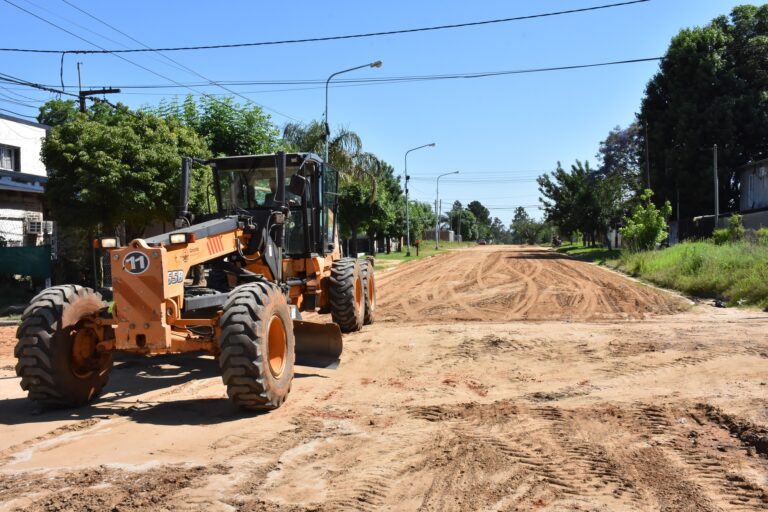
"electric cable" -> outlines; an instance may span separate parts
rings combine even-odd
[[[179,69],[185,70],[207,81],[211,85],[218,87],[227,92],[241,98],[250,103],[255,103],[254,101],[240,93],[224,86],[210,79],[191,68],[155,50],[154,53],[162,57],[173,64]],[[146,48],[152,50],[149,46],[103,20],[73,4],[67,0],[60,0],[64,3],[109,28]]]
[[[43,17],[18,5],[10,0],[2,0],[10,5],[66,33],[102,50],[100,53],[109,53],[122,60],[170,82],[196,92],[192,87],[184,86],[175,80],[142,65],[114,52],[105,49],[99,45]],[[255,104],[262,108],[273,112],[283,117],[296,121],[301,121],[291,116],[252,101]],[[227,103],[219,101],[216,97],[208,96],[214,101],[231,108]],[[57,52],[62,54],[67,52]]]
[[[529,15],[444,25],[344,35],[271,41],[224,44],[175,47],[120,49],[110,50],[102,48],[98,50],[59,50],[8,48],[0,48],[0,51],[13,52],[44,53],[95,54],[102,53],[124,53],[187,51],[218,49],[251,47],[320,42],[339,40],[355,39],[403,34],[443,30],[504,23],[571,14],[595,11],[649,2],[651,0],[632,0],[628,1],[567,10]]]

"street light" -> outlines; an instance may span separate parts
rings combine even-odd
[[[328,121],[328,92],[329,84],[334,77],[338,75],[367,67],[378,68],[382,66],[382,60],[377,60],[377,61],[367,64],[339,71],[332,74],[327,79],[325,87],[325,109],[324,113],[325,135],[325,154],[324,159],[326,163],[329,163],[329,149],[330,129]]]
[[[436,184],[436,190],[435,211],[436,215],[435,234],[435,240],[436,242],[435,247],[437,251],[439,248],[439,212],[438,208],[439,202],[439,181],[441,177],[454,174],[458,174],[460,171],[455,171],[442,174],[437,177]]]
[[[404,167],[405,179],[405,188],[406,210],[406,230],[407,246],[406,257],[410,257],[410,229],[409,214],[408,191],[408,184],[410,177],[407,171],[407,157],[410,152],[420,149],[428,147],[435,147],[436,143],[431,143],[410,149],[405,153],[405,163]]]

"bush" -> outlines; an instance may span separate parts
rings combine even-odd
[[[713,242],[718,245],[723,245],[727,243],[737,243],[745,240],[746,232],[742,222],[742,216],[735,213],[729,217],[727,228],[715,229],[713,232]]]
[[[745,229],[742,222],[742,216],[738,214],[734,213],[729,219],[727,228],[726,228],[729,235],[730,240],[733,242],[743,241],[745,234]]]
[[[729,230],[724,228],[719,229],[715,229],[713,233],[713,242],[717,245],[723,245],[727,243],[731,242]]]
[[[624,217],[624,226],[620,230],[623,243],[631,252],[635,252],[652,250],[667,237],[667,224],[666,219],[671,213],[671,204],[667,200],[660,210],[651,202],[652,190],[646,189],[640,196],[640,202],[630,217]]]
[[[760,228],[760,229],[756,231],[756,233],[757,243],[761,245],[768,245],[768,228]]]

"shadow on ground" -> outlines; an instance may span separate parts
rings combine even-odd
[[[116,354],[115,365],[102,395],[89,405],[71,409],[44,410],[25,397],[0,400],[0,424],[10,425],[110,417],[115,415],[127,417],[136,422],[163,425],[205,425],[226,422],[260,415],[264,412],[238,410],[224,394],[226,389],[221,385],[219,396],[203,396],[197,398],[173,400],[173,394],[179,392],[177,387],[193,381],[212,378],[220,379],[220,368],[214,358],[193,354],[146,357],[123,354]],[[328,378],[320,374],[296,372],[295,378]],[[143,400],[141,395],[166,388],[168,392]]]

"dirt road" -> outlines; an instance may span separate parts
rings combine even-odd
[[[39,412],[24,397],[13,371],[11,329],[0,330],[0,510],[276,510],[280,511],[393,510],[457,511],[474,510],[766,510],[768,497],[768,314],[690,305],[678,297],[639,284],[599,268],[534,248],[484,247],[402,265],[379,276],[378,323],[346,338],[343,364],[337,371],[300,368],[288,401],[279,411],[260,415],[233,414],[214,361],[206,357],[122,358],[114,369],[106,395],[92,406],[73,411]]]

